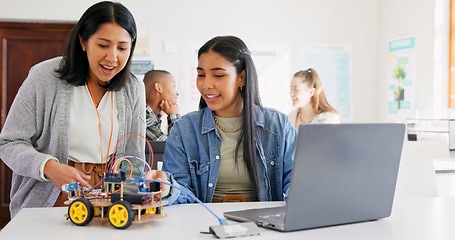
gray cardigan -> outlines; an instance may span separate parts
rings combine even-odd
[[[68,155],[68,131],[70,112],[70,103],[72,95],[73,86],[56,77],[55,70],[59,65],[62,58],[58,57],[40,63],[34,66],[20,88],[11,106],[4,126],[0,133],[0,157],[13,172],[11,191],[10,211],[13,218],[23,207],[52,207],[59,196],[60,189],[51,182],[42,180],[39,173],[40,166],[45,160],[55,156],[61,163],[67,163]],[[126,84],[116,95],[118,109],[119,129],[119,139],[129,133],[134,133],[145,136],[145,89],[143,83],[134,77],[128,79]],[[141,159],[145,159],[144,151],[145,147],[145,141],[138,137],[130,137],[120,143],[117,152],[138,155]]]

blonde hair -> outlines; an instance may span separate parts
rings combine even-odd
[[[296,72],[293,77],[295,78],[299,78],[302,82],[307,84],[307,86],[315,88],[315,92],[311,100],[311,104],[313,109],[316,114],[327,112],[338,113],[329,103],[325,95],[322,83],[317,73],[314,69],[310,68],[309,69]]]

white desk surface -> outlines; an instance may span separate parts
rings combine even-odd
[[[169,206],[164,209],[168,216],[160,220],[147,223],[133,223],[128,229],[122,230],[115,229],[105,220],[95,219],[87,225],[82,227],[74,225],[63,217],[68,208],[43,208],[23,209],[0,233],[0,239],[4,240],[17,239],[42,239],[51,240],[55,239],[82,240],[86,239],[107,240],[145,239],[162,240],[187,239],[217,239],[209,234],[201,234],[200,231],[208,231],[209,226],[217,225],[218,221],[201,205],[194,204]],[[263,229],[259,236],[241,238],[246,240],[253,239],[284,239],[288,240],[297,239],[301,240],[308,239],[314,240],[323,239],[368,239],[372,240],[407,239],[435,239],[442,240],[455,238],[455,198],[406,198],[395,201],[391,217],[376,221],[285,233]],[[274,206],[281,205],[281,202],[263,202],[259,203],[228,203],[208,204],[211,209],[220,216],[225,211],[267,206]]]
[[[455,158],[433,158],[433,162],[436,172],[440,171],[441,172],[451,172],[455,173]]]

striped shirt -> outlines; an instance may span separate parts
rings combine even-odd
[[[147,105],[146,108],[146,136],[149,141],[166,141],[167,137],[167,135],[162,132],[161,127],[161,114],[155,114],[151,108]],[[178,114],[172,114],[168,116],[168,132],[169,132],[176,121],[178,120],[179,116]]]

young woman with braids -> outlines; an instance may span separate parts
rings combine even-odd
[[[169,203],[195,203],[192,194],[204,202],[251,201],[270,201],[283,200],[290,183],[296,136],[296,131],[286,116],[278,111],[261,106],[258,90],[258,81],[255,67],[249,50],[242,40],[233,36],[219,36],[210,40],[199,49],[198,54],[197,79],[196,84],[201,96],[199,110],[182,116],[172,128],[165,150],[163,170],[167,172],[171,182],[189,191],[180,191],[171,189]],[[162,174],[160,179],[166,178]]]

